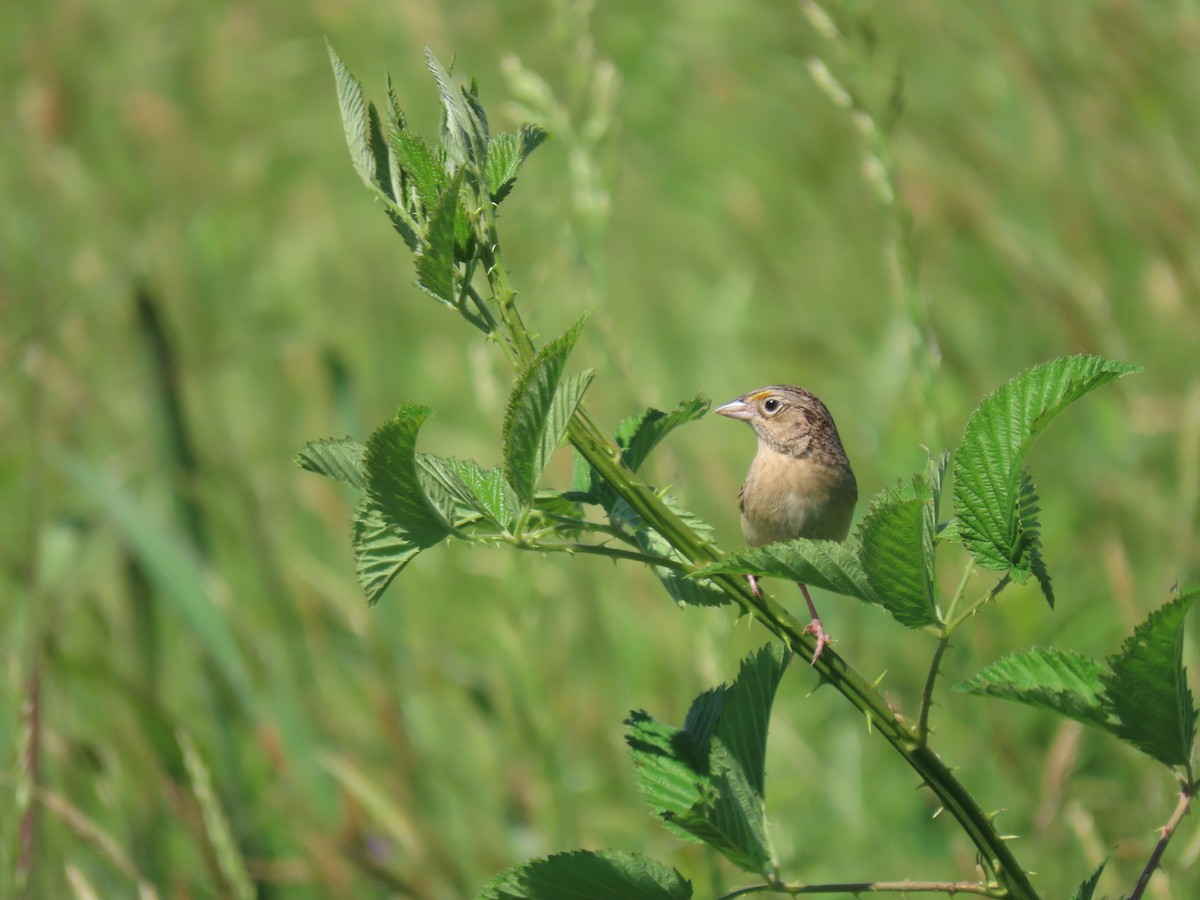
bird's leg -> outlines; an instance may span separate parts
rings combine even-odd
[[[762,594],[758,584],[758,581],[756,576],[752,574],[746,574],[745,576],[748,582],[750,588],[754,596],[761,599]]]
[[[823,628],[818,614],[805,583],[797,582],[802,592],[810,613],[811,623],[804,629],[804,633],[810,633],[816,637],[817,645],[812,658],[812,664],[816,663],[824,649],[830,642],[829,638]]]

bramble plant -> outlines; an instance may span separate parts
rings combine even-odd
[[[415,556],[449,539],[542,552],[596,555],[648,565],[680,606],[734,606],[763,625],[776,640],[745,659],[735,680],[699,695],[678,728],[634,711],[624,725],[635,771],[651,809],[672,832],[715,849],[754,881],[723,895],[937,891],[1023,899],[1040,896],[1003,834],[933,749],[929,721],[942,658],[953,636],[1013,582],[1035,581],[1052,607],[1056,596],[1041,551],[1038,493],[1024,460],[1033,441],[1060,411],[1094,389],[1138,370],[1134,366],[1085,355],[1053,360],[1014,377],[982,402],[970,418],[955,451],[932,454],[924,471],[877,494],[849,543],[800,540],[729,554],[715,545],[711,528],[637,474],[661,440],[708,411],[706,398],[689,399],[667,413],[653,408],[625,419],[610,435],[581,405],[595,372],[568,373],[569,358],[587,317],[558,338],[536,346],[518,308],[497,229],[496,208],[512,192],[520,167],[548,135],[535,125],[493,136],[475,83],[461,88],[431,53],[427,59],[442,101],[441,141],[431,144],[408,127],[391,81],[382,116],[330,47],[340,109],[353,165],[415,257],[417,284],[436,301],[456,311],[508,357],[515,373],[501,433],[501,464],[489,469],[472,460],[436,457],[417,448],[429,407],[406,402],[363,443],[350,438],[313,441],[298,454],[301,467],[348,484],[364,494],[352,524],[359,580],[373,605]],[[820,677],[847,700],[936,796],[977,849],[977,880],[804,884],[779,869],[767,825],[764,760],[772,703],[793,654],[811,663],[815,640],[781,604],[747,589],[746,572],[799,581],[883,607],[901,626],[929,633],[937,640],[914,719],[903,717],[831,647],[813,664]],[[1022,702],[1100,728],[1167,767],[1179,782],[1179,801],[1130,896],[1141,897],[1196,789],[1192,766],[1197,714],[1182,665],[1183,620],[1200,586],[1182,587],[1104,662],[1053,649],[1034,648],[1002,660],[956,686],[956,690]],[[483,898],[623,897],[680,900],[694,896],[691,883],[675,869],[635,852],[577,850],[523,863],[497,876],[480,891]],[[569,491],[542,485],[548,461],[565,442],[575,449],[575,475]],[[965,574],[949,594],[938,584],[936,560],[941,550],[966,553]],[[993,585],[980,597],[967,597],[971,574],[980,569],[995,573]],[[1093,898],[1104,864],[1084,878],[1074,897]]]

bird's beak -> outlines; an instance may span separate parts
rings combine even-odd
[[[715,409],[714,413],[740,420],[750,420],[753,416],[753,409],[740,398],[729,402]]]

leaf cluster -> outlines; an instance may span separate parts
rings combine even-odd
[[[386,126],[336,54],[330,49],[346,137],[357,174],[379,199],[415,257],[418,284],[498,342],[517,368],[501,429],[501,461],[493,466],[418,451],[418,435],[432,410],[406,403],[363,444],[349,438],[312,441],[298,454],[299,465],[362,492],[352,531],[359,578],[371,604],[418,554],[450,538],[529,550],[594,554],[646,564],[680,605],[718,606],[734,601],[785,640],[744,659],[737,679],[699,695],[680,728],[663,724],[644,712],[632,712],[625,732],[639,783],[655,815],[676,835],[705,843],[770,889],[785,893],[767,830],[764,759],[772,703],[793,649],[805,649],[797,622],[773,601],[750,595],[738,575],[753,574],[801,582],[879,606],[906,628],[927,630],[938,639],[916,724],[905,721],[831,650],[818,672],[868,717],[947,807],[978,847],[982,880],[972,890],[992,896],[1036,897],[1028,879],[987,816],[928,747],[928,718],[939,662],[952,634],[1013,582],[1036,581],[1051,608],[1056,601],[1041,542],[1039,496],[1026,460],[1034,440],[1070,403],[1137,368],[1088,354],[1058,359],[1021,373],[986,398],[972,414],[956,450],[932,454],[923,470],[875,496],[850,543],[799,539],[725,555],[716,547],[711,528],[638,475],[664,437],[708,412],[708,400],[698,396],[667,412],[651,409],[621,421],[611,437],[595,426],[581,404],[595,373],[567,374],[567,363],[586,319],[537,349],[522,323],[500,254],[493,209],[511,192],[519,167],[546,135],[535,127],[491,137],[476,84],[459,88],[431,53],[427,59],[442,101],[442,136],[436,149],[407,128],[390,82]],[[1183,619],[1200,589],[1187,588],[1138,628],[1119,653],[1102,663],[1065,651],[1035,649],[999,662],[960,685],[960,690],[1023,702],[1097,726],[1179,772],[1189,793],[1197,716],[1182,664]],[[525,863],[499,875],[482,890],[484,898],[614,897],[687,898],[693,887],[678,872],[636,853],[575,851]],[[946,600],[938,582],[938,552],[945,546],[964,548],[971,563],[958,589]],[[567,439],[578,452],[569,491],[542,487],[549,461]],[[973,567],[1000,574],[983,596],[969,600],[965,594]],[[1103,866],[1081,885],[1077,897],[1091,897]],[[949,482],[952,512],[941,518]]]

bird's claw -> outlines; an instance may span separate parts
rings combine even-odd
[[[820,657],[825,647],[830,643],[830,639],[824,630],[819,618],[814,617],[810,623],[804,628],[804,634],[812,634],[816,639],[816,647],[810,665],[814,665]]]
[[[752,574],[746,574],[746,578],[753,594],[757,599],[761,599],[762,595],[760,587],[759,588],[757,577]]]

